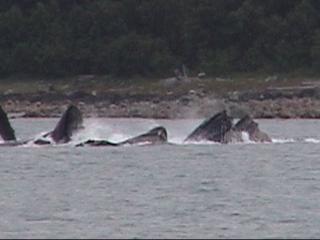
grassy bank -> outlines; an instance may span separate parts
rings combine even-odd
[[[61,78],[43,78],[37,77],[15,76],[0,79],[0,92],[3,94],[13,93],[22,94],[41,92],[48,92],[52,91],[59,92],[82,91],[91,93],[96,92],[126,94],[155,94],[159,95],[174,94],[180,95],[187,94],[191,90],[203,92],[205,94],[215,94],[216,96],[223,95],[229,92],[235,91],[256,90],[261,90],[270,87],[277,87],[302,85],[307,82],[317,82],[320,78],[319,76],[308,73],[274,74],[260,73],[233,73],[235,74],[211,76],[200,78],[192,76],[179,81],[174,78],[155,78],[137,77],[125,79],[113,78],[109,76],[85,75]]]

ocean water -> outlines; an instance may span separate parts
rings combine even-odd
[[[0,238],[320,238],[320,120],[257,120],[261,128],[272,137],[274,143],[258,144],[249,142],[225,145],[208,143],[184,144],[183,140],[203,119],[172,120],[129,119],[85,119],[86,129],[75,137],[74,141],[69,144],[57,146],[38,146],[0,147]],[[172,145],[152,146],[106,147],[73,147],[76,143],[89,138],[96,138],[117,141],[142,133],[158,125],[166,126]],[[58,119],[13,119],[12,124],[19,139],[28,139],[53,128]]]

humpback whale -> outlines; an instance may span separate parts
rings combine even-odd
[[[272,142],[271,138],[264,132],[259,129],[259,125],[247,114],[234,125],[233,124],[233,118],[227,114],[227,110],[224,110],[205,120],[193,131],[188,135],[184,142],[197,141],[211,141],[221,143],[240,142],[244,141],[242,136],[243,131],[247,133],[250,141],[259,142]],[[13,146],[22,145],[30,142],[39,145],[45,145],[53,143],[57,144],[61,144],[70,142],[74,134],[78,131],[83,128],[83,121],[82,114],[78,108],[70,104],[61,117],[53,130],[47,133],[43,134],[40,138],[22,141],[16,140],[15,132],[11,125],[7,115],[0,105],[0,135],[4,142],[0,144],[0,146]],[[159,126],[139,135],[120,142],[113,142],[106,140],[100,140],[90,139],[84,142],[78,144],[75,146],[115,146],[134,145],[141,144],[145,145],[168,144],[168,136],[167,131],[163,126]]]
[[[60,119],[53,131],[47,133],[41,136],[45,138],[50,137],[53,141],[53,142],[57,144],[66,143],[70,141],[73,134],[79,130],[83,128],[83,121],[82,114],[79,109],[75,106],[73,105],[69,105],[69,106]],[[38,139],[34,141],[34,143],[39,144],[50,144],[49,140],[42,139]]]
[[[192,141],[211,141],[220,143],[241,142],[243,141],[242,136],[242,132],[248,133],[250,141],[259,142],[272,142],[271,138],[264,132],[260,130],[258,125],[248,114],[241,118],[234,126],[232,117],[228,116],[226,110],[223,110],[212,117],[204,121],[184,140],[185,142]]]
[[[8,141],[16,141],[16,139],[15,132],[10,123],[7,115],[0,105],[0,134],[3,140],[3,141],[7,142]]]
[[[47,145],[52,143],[59,144],[66,143],[71,141],[72,135],[78,131],[83,128],[83,121],[82,114],[78,108],[73,105],[69,105],[67,109],[62,116],[53,130],[47,133],[43,134],[40,138],[29,140],[21,141],[17,141],[16,138],[15,133],[8,119],[7,115],[0,106],[0,134],[5,143],[0,143],[0,146],[14,146],[26,144],[30,142],[39,145]],[[75,146],[82,146],[86,145],[93,146],[118,146],[139,144],[143,144],[147,145],[152,144],[158,144],[167,143],[167,132],[165,128],[161,126],[154,128],[147,132],[142,134],[135,137],[130,138],[121,142],[115,143],[105,140],[88,140]]]
[[[55,127],[54,130],[47,133],[43,135],[38,139],[27,140],[21,141],[17,141],[14,131],[8,119],[7,115],[0,106],[0,134],[4,142],[0,144],[0,146],[13,146],[22,145],[27,143],[32,142],[39,145],[49,144],[53,142],[57,144],[66,143],[70,141],[73,134],[79,130],[83,128],[83,122],[82,115],[80,111],[77,107],[73,105],[69,105],[67,109],[64,113]],[[52,141],[49,140],[52,139]]]
[[[142,134],[135,137],[130,138],[121,142],[115,143],[105,140],[88,140],[82,143],[75,145],[78,146],[87,146],[85,145],[92,146],[116,146],[131,145],[140,144],[149,145],[162,144],[167,143],[168,136],[165,128],[161,126],[159,126],[152,129],[147,132]]]
[[[204,121],[184,140],[185,142],[192,141],[201,141],[205,140],[223,143],[224,141],[225,143],[225,135],[232,127],[232,123],[233,119],[229,116],[227,114],[226,110],[223,110],[210,118]]]
[[[249,140],[256,142],[272,142],[272,139],[264,132],[259,129],[259,125],[248,115],[245,115],[244,117],[239,120],[236,124],[233,129],[233,131],[240,132],[247,132],[249,136]]]
[[[119,143],[119,145],[128,145],[144,143],[145,144],[162,144],[167,142],[167,132],[165,128],[161,126],[159,126],[152,129],[145,133],[132,138],[130,138],[126,140]]]

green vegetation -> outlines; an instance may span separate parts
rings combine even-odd
[[[320,77],[303,72],[296,73],[271,75],[261,72],[253,72],[251,73],[236,73],[227,75],[220,77],[205,77],[200,79],[196,77],[191,77],[186,81],[175,81],[174,83],[168,84],[172,78],[165,79],[161,78],[138,77],[132,78],[115,78],[108,75],[87,75],[67,77],[39,78],[36,77],[28,78],[24,76],[18,77],[14,77],[2,78],[0,82],[0,92],[7,94],[28,94],[44,92],[51,93],[60,93],[64,94],[79,91],[91,94],[116,94],[124,96],[144,95],[146,94],[162,96],[168,96],[175,97],[188,94],[192,91],[198,94],[221,96],[234,91],[262,90],[268,87],[290,87],[302,86],[309,83],[316,83]]]
[[[118,0],[0,0],[0,73],[2,77],[20,74],[41,77],[63,77],[84,74],[106,75],[126,79],[140,77],[171,77],[175,68],[185,65],[192,74],[203,71],[212,76],[234,73],[247,73],[260,71],[282,73],[298,71],[306,71],[320,74],[320,1],[312,0],[270,0],[266,1],[250,0]]]

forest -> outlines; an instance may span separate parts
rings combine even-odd
[[[0,76],[23,74],[34,76],[66,76],[82,74],[96,74],[126,77],[139,76],[156,76],[160,77],[172,75],[175,68],[184,65],[193,72],[205,72],[209,74],[218,74],[232,72],[248,72],[263,71],[286,72],[301,70],[320,72],[320,1],[314,0],[198,0],[0,0]]]

